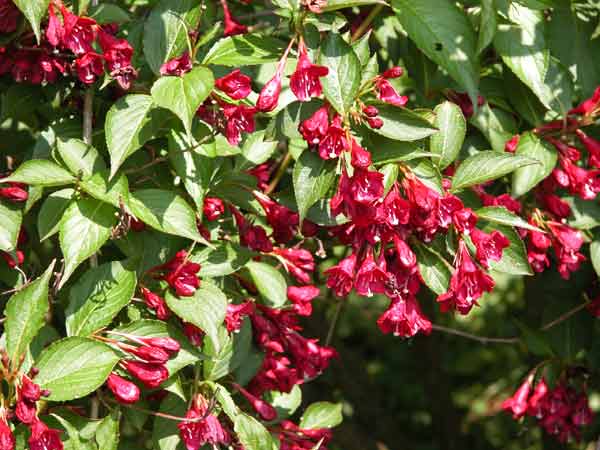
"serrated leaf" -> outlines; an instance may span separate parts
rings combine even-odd
[[[43,351],[35,365],[40,370],[35,381],[44,389],[50,390],[49,401],[65,401],[84,397],[102,385],[120,358],[109,346],[103,343],[82,337],[69,337],[53,343]]]
[[[148,64],[154,73],[158,75],[161,65],[170,59],[180,56],[183,52],[188,50],[188,34],[197,28],[201,17],[201,5],[193,0],[161,0],[157,5],[153,7],[144,25],[143,50]]]
[[[92,176],[97,171],[106,169],[106,165],[99,153],[95,148],[86,144],[82,141],[78,139],[69,139],[67,140],[57,139],[57,149],[62,160],[71,172],[75,175],[81,174],[84,178]]]
[[[12,295],[7,304],[5,311],[6,321],[4,324],[4,328],[6,336],[6,349],[11,360],[14,365],[18,364],[20,357],[26,353],[30,344],[45,323],[45,316],[49,308],[48,295],[48,285],[53,272],[54,262],[46,269],[43,275],[13,295]],[[15,365],[12,369],[16,369]]]
[[[447,292],[450,280],[452,274],[448,263],[444,261],[440,255],[421,245],[414,247],[417,257],[419,271],[424,282],[437,296]]]
[[[425,55],[446,70],[461,86],[467,92],[474,103],[476,102],[479,77],[478,59],[476,55],[477,37],[465,13],[449,0],[420,0],[416,2],[412,0],[392,0],[392,7],[408,35]]]
[[[205,332],[208,338],[212,341],[214,348],[218,350],[220,347],[218,328],[225,318],[226,310],[228,302],[226,297],[222,291],[214,285],[206,282],[203,282],[200,288],[190,297],[178,297],[167,291],[166,300],[167,304],[172,311],[179,317],[186,322],[191,323]]]
[[[490,206],[477,209],[475,212],[478,218],[493,222],[499,223],[503,225],[507,225],[539,232],[543,232],[539,228],[532,225],[528,222],[502,206]]]
[[[18,7],[29,22],[39,43],[41,39],[41,31],[40,24],[48,9],[49,0],[13,0],[14,4]]]
[[[111,161],[111,178],[115,174],[125,160],[146,142],[154,137],[155,131],[155,124],[151,112],[155,106],[151,95],[131,94],[121,98],[111,107],[106,116],[105,129],[106,141]]]
[[[0,180],[0,183],[9,182],[15,182],[41,186],[57,186],[74,183],[76,179],[73,175],[66,170],[51,161],[38,159],[34,159],[26,161],[17,168],[10,176]]]
[[[439,157],[432,159],[441,170],[445,168],[453,162],[457,158],[465,138],[466,132],[466,122],[461,110],[455,103],[445,102],[434,108],[435,117],[434,124],[439,131],[431,135],[430,142],[431,152]]]
[[[189,260],[202,266],[198,274],[201,277],[214,277],[225,276],[235,272],[243,267],[249,261],[253,254],[249,250],[234,243],[227,242],[212,248],[205,248],[199,251],[194,252]]]
[[[232,36],[221,39],[215,43],[205,56],[203,60],[203,64],[208,65],[221,65],[234,67],[250,65],[256,65],[278,61],[285,50],[285,43],[278,39],[269,36],[265,36],[258,34],[243,34],[245,35]]]
[[[263,163],[269,159],[277,148],[278,142],[273,140],[265,140],[265,131],[258,131],[247,137],[242,148],[241,155],[238,157],[235,170],[240,171],[244,171]]]
[[[244,413],[240,413],[235,417],[234,424],[234,430],[240,442],[246,450],[273,450],[274,444],[272,436],[262,423],[250,416]]]
[[[155,104],[171,111],[180,118],[186,131],[191,135],[192,121],[199,107],[208,96],[212,90],[214,85],[214,78],[211,70],[205,67],[198,66],[182,76],[167,76],[159,78],[152,87],[151,94]]]
[[[572,217],[568,219],[568,224],[572,227],[582,230],[587,230],[592,229],[600,225],[600,204],[591,201],[587,201],[577,197],[562,197],[569,205],[571,207]]]
[[[0,251],[11,252],[16,248],[17,242],[21,227],[22,219],[22,212],[14,205],[6,203],[0,201]]]
[[[40,241],[44,240],[58,232],[59,226],[64,213],[68,206],[75,191],[73,188],[66,188],[61,190],[51,193],[42,204],[37,217],[37,225],[38,233],[40,237]]]
[[[496,8],[494,0],[482,0],[481,7],[479,31],[477,45],[477,54],[479,54],[488,47],[491,43],[496,32],[497,24]]]
[[[211,358],[203,363],[203,374],[205,379],[210,380],[217,380],[224,377],[229,374],[233,373],[244,361],[250,352],[252,345],[252,328],[250,324],[249,319],[245,319],[239,332],[229,334],[226,328],[222,325],[219,329],[219,334],[220,348],[217,350],[213,348],[212,341],[208,340],[204,345],[203,352]]]
[[[65,312],[66,318],[67,336],[88,336],[111,323],[121,309],[127,305],[133,296],[136,288],[137,278],[135,272],[125,268],[122,262],[116,261],[111,263],[107,263],[87,271],[70,290],[69,294],[70,302]]]
[[[506,142],[516,133],[518,128],[514,117],[508,113],[498,108],[492,108],[487,102],[478,109],[478,111],[468,121],[477,128],[486,138],[491,145],[492,149],[499,152],[503,152]]]
[[[301,223],[304,219],[308,211],[313,205],[326,196],[336,177],[334,162],[325,160],[321,158],[314,153],[309,151],[304,151],[295,163],[293,171],[293,184],[296,201]]]
[[[251,260],[246,265],[252,279],[266,305],[272,308],[278,308],[284,305],[287,300],[287,284],[283,275],[276,269],[272,266],[266,263]]]
[[[495,230],[500,232],[510,241],[510,245],[503,250],[501,261],[490,261],[490,268],[496,271],[516,275],[534,275],[528,261],[527,252],[525,246],[518,233],[512,227],[501,225],[495,223],[486,225],[483,229],[485,232],[490,233]]]
[[[343,420],[341,403],[321,402],[316,402],[308,406],[301,418],[299,425],[302,429],[307,429],[332,428],[340,424]]]
[[[130,206],[134,215],[140,220],[156,230],[173,235],[180,236],[200,242],[206,242],[200,234],[197,229],[195,212],[187,202],[180,196],[174,192],[166,190],[156,189],[142,189],[131,194],[130,199]]]
[[[108,170],[103,170],[93,174],[92,176],[80,182],[79,185],[83,191],[98,200],[108,203],[116,208],[121,209],[122,206],[127,207],[129,200],[129,184],[126,175],[122,174],[110,179],[110,175]]]
[[[528,157],[538,161],[538,164],[521,167],[514,172],[512,180],[512,195],[516,197],[524,195],[537,185],[551,173],[555,166],[558,158],[556,148],[532,132],[528,132],[521,135],[515,154]]]
[[[452,191],[456,191],[488,181],[496,179],[508,174],[521,167],[533,164],[540,164],[535,160],[522,156],[492,151],[484,151],[468,158],[459,165],[452,180]]]
[[[358,92],[361,79],[361,64],[359,59],[350,45],[338,34],[330,32],[321,46],[321,51],[319,57],[319,64],[325,66],[329,69],[328,75],[321,79],[324,94],[327,99],[340,115],[345,116],[353,103]]]
[[[302,400],[302,392],[298,385],[295,385],[289,393],[274,391],[268,391],[266,400],[277,410],[278,418],[279,420],[287,418],[294,414],[301,404]]]
[[[401,141],[416,141],[430,136],[437,132],[437,129],[428,121],[419,115],[407,109],[390,105],[378,104],[377,108],[379,112],[378,116],[383,122],[383,126],[377,129],[372,129],[373,132],[394,140]]]
[[[116,223],[115,210],[112,206],[91,198],[83,198],[71,203],[65,212],[59,226],[59,237],[60,247],[64,257],[65,264],[59,287],[63,286],[80,264],[99,250],[110,237],[112,228]]]
[[[120,422],[121,414],[119,408],[113,410],[106,416],[102,420],[98,426],[95,436],[95,439],[100,449],[105,450],[117,450],[119,442],[120,432]]]

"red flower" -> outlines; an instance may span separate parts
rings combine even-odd
[[[301,123],[298,130],[309,145],[318,145],[326,137],[329,126],[328,109],[327,105],[317,109],[312,116]]]
[[[127,349],[130,353],[145,361],[150,363],[161,364],[165,364],[169,359],[169,355],[166,351],[161,348],[153,346],[147,345],[143,345],[143,346]]]
[[[224,203],[220,198],[214,197],[205,197],[203,205],[203,214],[205,218],[209,221],[213,221],[217,219],[225,212],[225,208]]]
[[[263,87],[259,95],[256,105],[257,110],[261,112],[269,112],[275,109],[277,106],[282,86],[282,78],[287,58],[287,51],[278,64],[275,74]]]
[[[167,320],[170,316],[170,311],[167,306],[165,300],[157,294],[151,291],[144,287],[142,287],[141,290],[145,302],[148,307],[149,308],[155,311],[157,318],[161,320]]]
[[[24,188],[25,186],[19,183],[8,183],[9,187],[0,188],[0,197],[16,202],[22,202],[28,200],[28,192]]]
[[[457,252],[456,268],[451,278],[449,290],[445,294],[439,295],[436,301],[440,303],[440,307],[443,312],[451,310],[457,310],[460,314],[467,315],[484,292],[489,292],[493,289],[494,283],[493,279],[487,274],[476,266],[468,251],[465,243],[461,240],[459,243],[459,248]]]
[[[382,332],[386,334],[392,333],[396,336],[407,338],[414,336],[420,331],[427,335],[431,332],[432,328],[429,320],[422,312],[416,299],[412,296],[407,296],[406,299],[393,299],[389,307],[378,319],[377,323]]]
[[[136,339],[138,340],[146,345],[157,347],[171,354],[177,353],[181,347],[180,343],[174,339],[169,337],[152,337],[150,338],[140,337]]]
[[[61,45],[69,49],[76,55],[80,55],[94,51],[92,45],[95,40],[97,27],[95,20],[85,17],[80,17],[70,12],[62,3],[60,7],[63,18],[62,25],[55,17],[50,27],[50,33],[47,37],[52,46],[56,46]]]
[[[235,219],[240,235],[240,243],[254,251],[270,252],[273,250],[273,246],[266,233],[266,230],[260,226],[249,224],[241,213],[232,205],[230,205],[230,209]]]
[[[260,370],[252,380],[248,389],[256,395],[261,395],[264,391],[274,390],[288,393],[292,390],[293,386],[302,382],[296,368],[291,367],[291,361],[285,356],[267,353]]]
[[[250,301],[247,301],[240,304],[229,304],[227,308],[225,320],[225,324],[228,332],[230,333],[239,331],[241,327],[244,317],[249,315],[253,313],[254,309],[254,303]]]
[[[560,164],[568,180],[568,186],[569,192],[578,196],[585,200],[594,200],[600,190],[600,170],[587,170],[574,164],[570,159],[560,156]]]
[[[589,153],[588,161],[588,165],[598,168],[600,167],[600,142],[597,140],[590,137],[581,130],[579,128],[576,132],[579,139]]]
[[[95,82],[98,76],[102,75],[104,72],[104,61],[102,55],[92,52],[86,53],[75,61],[76,70],[80,81],[86,84],[91,84]]]
[[[130,381],[125,379],[114,373],[111,373],[108,378],[107,385],[115,397],[118,402],[125,404],[132,404],[138,402],[140,395],[140,390],[135,384]]]
[[[378,77],[375,83],[375,86],[377,94],[377,98],[382,101],[396,106],[404,106],[408,101],[408,97],[399,95],[390,82],[386,79],[382,77]]]
[[[576,271],[579,267],[580,263],[586,259],[584,255],[578,252],[583,244],[583,237],[580,231],[563,224],[555,222],[547,222],[548,226],[554,238],[553,241],[554,249],[558,262],[558,270],[561,276],[565,279],[569,279],[570,273]]]
[[[518,135],[515,135],[505,143],[505,151],[511,153],[515,153],[516,150],[520,139],[520,135],[516,134]]]
[[[299,283],[306,284],[310,283],[310,275],[308,274],[315,270],[315,265],[312,253],[302,248],[292,248],[288,249],[284,248],[275,248],[272,252],[279,256],[285,268]]]
[[[489,261],[500,261],[503,253],[503,249],[510,245],[510,241],[500,232],[495,229],[490,235],[476,228],[472,230],[471,238],[476,248],[476,258],[485,268],[489,268]]]
[[[17,28],[18,22],[20,15],[20,11],[14,4],[11,0],[0,0],[0,33],[10,33],[14,32]]]
[[[169,375],[167,368],[161,364],[126,360],[122,362],[124,367],[131,375],[139,380],[147,387],[151,389],[157,388],[162,383],[168,379]]]
[[[181,76],[188,72],[192,69],[192,62],[188,51],[186,51],[180,56],[172,59],[164,63],[160,68],[160,74],[164,76]]]
[[[321,158],[326,160],[337,158],[347,147],[346,134],[341,125],[341,118],[339,115],[335,115],[325,134],[319,143],[318,151]]]
[[[257,112],[256,108],[247,106],[242,104],[238,105],[225,104],[223,107],[223,112],[226,119],[226,127],[225,131],[226,137],[230,145],[238,145],[241,139],[241,133],[244,132],[250,133],[254,131],[255,125],[254,116]]]
[[[48,428],[43,422],[37,419],[30,426],[31,435],[28,441],[30,450],[63,450],[63,445],[60,439],[60,431],[55,429]]]
[[[383,72],[381,76],[386,79],[392,79],[400,77],[403,75],[404,71],[402,68],[403,67],[395,66]]]
[[[463,208],[454,212],[452,216],[454,226],[459,233],[463,233],[468,234],[473,230],[475,226],[477,221],[477,217],[475,213],[469,208]]]
[[[176,292],[178,296],[192,296],[196,290],[200,285],[200,281],[197,276],[201,266],[188,260],[188,256],[186,250],[180,250],[174,258],[165,264],[154,269],[166,272],[160,278],[165,280]]]
[[[191,422],[182,422],[177,425],[179,429],[181,437],[185,445],[187,450],[199,450],[203,445],[208,444],[214,447],[220,444],[231,444],[231,437],[228,432],[221,424],[216,416],[208,410],[208,403],[205,398],[199,394],[194,400],[190,409],[185,416],[190,419],[202,419]]]
[[[381,256],[377,262],[373,259],[373,253],[371,248],[369,248],[368,252],[356,274],[355,285],[356,292],[360,295],[371,297],[374,294],[381,294],[385,292],[386,283],[389,277],[386,268],[385,259]]]
[[[332,433],[328,428],[308,429],[302,429],[292,422],[288,420],[285,420],[280,423],[281,429],[279,436],[280,446],[280,450],[308,450],[312,449],[319,450],[326,450],[325,445],[332,439]]]
[[[131,66],[131,60],[134,52],[133,48],[126,39],[117,39],[112,35],[103,31],[100,28],[98,35],[99,39],[98,40],[108,66],[108,70],[112,72],[116,70]]]
[[[266,214],[267,223],[273,228],[273,239],[278,243],[287,243],[295,236],[299,222],[299,218],[298,213],[293,212],[288,208],[274,201],[264,194],[254,190],[253,195],[258,201],[260,203]]]
[[[277,417],[277,412],[273,406],[263,400],[252,394],[242,387],[235,383],[234,382],[233,387],[241,393],[245,397],[252,407],[259,415],[262,420],[269,421],[274,421]]]
[[[507,399],[502,403],[502,407],[504,410],[512,412],[514,419],[518,419],[524,416],[528,408],[528,400],[533,382],[533,375],[529,375],[526,379],[513,395],[513,396]]]
[[[336,296],[340,297],[344,297],[349,294],[353,286],[354,278],[355,274],[356,258],[355,254],[352,254],[345,258],[336,265],[326,270],[325,273],[328,277],[327,282],[327,287],[333,290]]]
[[[248,30],[247,26],[238,23],[232,16],[228,7],[226,0],[221,0],[221,4],[223,9],[224,19],[224,36],[232,36],[246,33]]]
[[[448,97],[450,101],[456,104],[460,107],[463,114],[467,119],[473,115],[474,111],[473,105],[471,100],[468,94],[454,91],[449,91]],[[478,95],[478,106],[482,106],[485,102],[485,100],[482,96]]]
[[[184,327],[183,329],[184,333],[189,340],[193,345],[198,347],[202,345],[204,336],[204,332],[194,325],[189,323],[184,323]]]
[[[320,346],[317,339],[308,339],[303,337],[297,333],[291,332],[287,337],[288,349],[300,373],[306,378],[314,378],[323,372],[328,366],[331,359],[337,356],[337,352],[331,347]]]
[[[356,168],[367,169],[371,164],[371,153],[361,146],[353,139],[352,141],[351,154],[351,165]]]
[[[292,91],[299,100],[303,102],[310,101],[311,97],[319,97],[322,93],[322,86],[319,77],[325,77],[328,73],[328,68],[312,64],[308,56],[306,46],[301,38],[298,48],[298,61],[295,72],[290,76],[290,87]]]
[[[224,77],[218,78],[215,82],[215,86],[234,100],[240,100],[245,98],[251,93],[251,78],[245,74],[241,73],[240,69],[236,69]]]
[[[588,115],[597,110],[600,103],[600,87],[597,87],[592,96],[581,103],[576,107],[570,110],[568,114],[575,114]]]
[[[539,418],[542,418],[543,414],[543,402],[548,392],[548,387],[543,377],[538,382],[535,388],[533,393],[528,401],[528,408],[527,413],[532,416]]]
[[[15,448],[16,441],[14,436],[6,421],[6,410],[2,409],[0,417],[0,450],[14,450]]]
[[[298,315],[305,316],[310,316],[312,313],[312,300],[320,294],[320,290],[316,286],[310,285],[305,286],[289,286],[287,289],[287,296],[294,306],[294,310]]]

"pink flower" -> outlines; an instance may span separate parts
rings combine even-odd
[[[79,80],[86,84],[91,84],[95,82],[98,77],[104,74],[104,60],[102,55],[93,52],[89,52],[84,54],[75,61],[75,65]]]
[[[284,248],[275,248],[272,252],[280,257],[285,268],[299,283],[306,284],[310,283],[310,275],[315,269],[314,259],[312,253],[302,248],[292,248],[288,249]]]
[[[131,375],[139,380],[148,388],[153,389],[159,387],[162,383],[168,379],[169,375],[167,368],[161,364],[126,360],[122,362],[124,367]]]
[[[30,428],[31,434],[28,441],[30,450],[63,450],[63,444],[60,439],[60,431],[55,429],[48,428],[43,422],[37,419],[31,424]]]
[[[319,78],[327,75],[329,71],[327,67],[312,64],[308,56],[306,47],[303,40],[300,39],[298,50],[298,61],[295,72],[290,76],[290,88],[297,98],[302,102],[307,102],[313,97],[319,97],[322,93],[322,86]]]
[[[335,115],[325,134],[319,143],[318,151],[321,158],[326,160],[337,158],[347,147],[346,134],[341,124],[341,118],[339,115]]]
[[[273,406],[263,400],[252,394],[242,387],[235,383],[234,382],[233,387],[241,393],[247,400],[250,404],[253,409],[257,412],[262,420],[269,421],[274,421],[277,417],[277,412]]]
[[[427,317],[423,314],[416,299],[412,296],[407,296],[406,299],[393,299],[389,307],[378,319],[377,323],[382,332],[386,334],[392,333],[396,336],[407,338],[414,336],[420,331],[427,335],[432,331],[431,323]]]
[[[355,286],[356,292],[360,295],[371,297],[374,294],[381,294],[385,292],[386,283],[389,277],[386,268],[385,259],[381,256],[377,262],[373,259],[373,253],[370,247],[356,275]]]
[[[501,232],[494,230],[489,234],[482,231],[476,228],[472,230],[471,238],[476,248],[476,258],[485,268],[489,268],[489,261],[498,261],[502,258],[503,250],[509,246],[510,242]]]
[[[256,105],[257,110],[261,112],[269,112],[274,110],[277,106],[282,87],[282,78],[285,67],[285,63],[287,58],[287,53],[280,61],[274,75],[263,87],[259,95]]]
[[[513,395],[513,396],[507,399],[502,403],[502,407],[504,410],[512,412],[514,419],[518,419],[524,416],[528,408],[528,400],[533,382],[533,375],[529,375],[526,379]]]
[[[239,331],[241,327],[243,319],[250,314],[254,313],[254,303],[250,301],[247,301],[240,304],[229,304],[227,308],[225,320],[225,324],[228,332],[230,333]]]
[[[528,401],[528,408],[527,413],[532,416],[539,418],[541,418],[543,415],[542,403],[548,392],[548,387],[543,377],[538,382],[535,388],[533,393]]]
[[[477,217],[475,213],[469,208],[463,208],[454,212],[452,216],[454,226],[459,233],[469,234],[473,230],[475,226],[477,221]]]
[[[325,273],[328,277],[327,282],[327,287],[333,290],[336,296],[341,297],[347,296],[350,292],[353,286],[355,273],[356,257],[354,253],[340,261],[337,265],[326,270]]]
[[[16,441],[14,436],[6,421],[6,412],[2,407],[2,414],[0,417],[0,450],[14,450],[15,448]],[[0,8],[0,14],[1,12],[1,6]]]
[[[209,221],[213,221],[217,219],[225,212],[225,208],[224,203],[220,198],[214,197],[205,197],[203,204],[203,214],[205,218]]]
[[[305,286],[289,286],[287,289],[287,296],[294,306],[294,310],[298,315],[305,316],[310,316],[312,313],[312,300],[320,294],[320,290],[316,286],[310,285]]]
[[[466,315],[477,302],[484,292],[491,292],[494,286],[494,280],[476,265],[469,253],[465,243],[461,240],[458,247],[456,262],[456,267],[450,281],[449,290],[444,294],[438,296],[437,300],[443,313],[452,310],[456,310],[461,314]]]
[[[236,69],[224,77],[218,78],[215,82],[215,86],[234,100],[240,100],[245,98],[251,93],[251,78],[245,74],[241,73],[240,69]]]
[[[118,402],[125,404],[132,404],[138,402],[140,395],[140,390],[135,384],[130,381],[125,379],[114,373],[111,373],[108,378],[107,385],[115,397]]]
[[[157,267],[153,270],[159,270],[165,272],[160,278],[166,281],[176,292],[178,296],[192,296],[196,290],[200,285],[200,281],[197,276],[201,266],[188,260],[188,256],[185,250],[178,251],[176,256],[165,264]]]
[[[298,130],[309,145],[319,145],[322,140],[326,137],[329,126],[328,107],[324,106],[316,110],[312,116],[301,123]]]
[[[179,429],[181,438],[185,445],[187,450],[199,450],[203,445],[208,444],[215,447],[221,444],[231,444],[231,437],[226,429],[220,423],[217,416],[208,410],[208,401],[199,394],[194,400],[191,407],[186,414],[186,418],[193,419],[203,418],[201,420],[190,422],[181,422],[177,425]]]
[[[250,133],[254,131],[255,125],[254,116],[257,112],[256,108],[240,104],[238,105],[225,104],[223,107],[223,111],[226,121],[226,127],[225,131],[226,137],[230,145],[238,145],[241,139],[241,133],[244,132]]]
[[[14,4],[11,0],[0,0],[0,33],[10,33],[14,32],[17,28],[18,20],[20,16],[20,11]]]
[[[180,56],[172,59],[164,63],[160,68],[160,74],[164,76],[181,76],[190,71],[193,67],[191,59],[188,51],[186,51]]]
[[[382,101],[396,106],[404,106],[408,101],[408,97],[399,95],[392,85],[387,79],[381,77],[376,80],[375,85],[376,90],[377,94],[377,98]]]
[[[600,190],[600,170],[587,170],[574,164],[570,159],[561,156],[559,161],[562,168],[568,179],[568,186],[569,192],[578,196],[585,200],[594,200]]]
[[[584,255],[578,252],[583,244],[583,237],[580,231],[563,224],[555,222],[548,222],[547,224],[553,236],[554,251],[558,260],[558,270],[561,276],[565,279],[569,279],[570,273],[578,270],[580,263],[586,259]]]

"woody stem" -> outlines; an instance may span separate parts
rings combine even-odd
[[[376,16],[380,13],[384,6],[383,4],[377,4],[370,12],[369,14],[357,29],[356,29],[351,38],[352,41],[355,41],[361,37],[367,30]]]
[[[273,179],[266,189],[265,194],[270,195],[276,188],[279,182],[283,176],[292,159],[291,153],[288,151],[281,162]]]
[[[483,344],[494,343],[516,344],[521,340],[517,337],[503,338],[485,337],[450,328],[435,324],[432,324],[432,329],[441,332],[462,337],[473,340],[479,342]]]

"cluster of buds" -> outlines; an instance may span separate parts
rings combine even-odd
[[[115,38],[115,26],[101,26],[92,18],[78,16],[69,11],[60,0],[54,0],[49,4],[48,11],[49,17],[42,43],[37,45],[27,36],[23,38],[17,49],[7,48],[0,52],[0,74],[11,73],[15,81],[35,84],[55,82],[59,76],[72,71],[84,85],[93,83],[106,72],[117,81],[122,89],[129,89],[133,80],[138,76],[131,64],[133,49],[126,39]],[[103,52],[98,54],[94,48],[96,42]]]
[[[119,362],[121,369],[150,389],[156,389],[170,376],[166,364],[170,358],[180,350],[180,344],[175,340],[168,337],[142,337],[128,334],[111,332],[123,337],[126,341],[104,338],[103,340],[115,347],[128,356]],[[131,404],[137,402],[140,397],[140,389],[136,384],[113,371],[107,381],[107,385],[117,401],[124,404]]]
[[[581,429],[592,423],[593,415],[588,403],[588,397],[584,390],[578,390],[565,379],[561,379],[551,390],[542,377],[534,387],[534,374],[530,374],[514,394],[503,402],[502,408],[511,413],[514,419],[518,420],[527,415],[535,418],[540,426],[550,435],[554,436],[559,442],[564,443],[573,440],[579,442]]]

